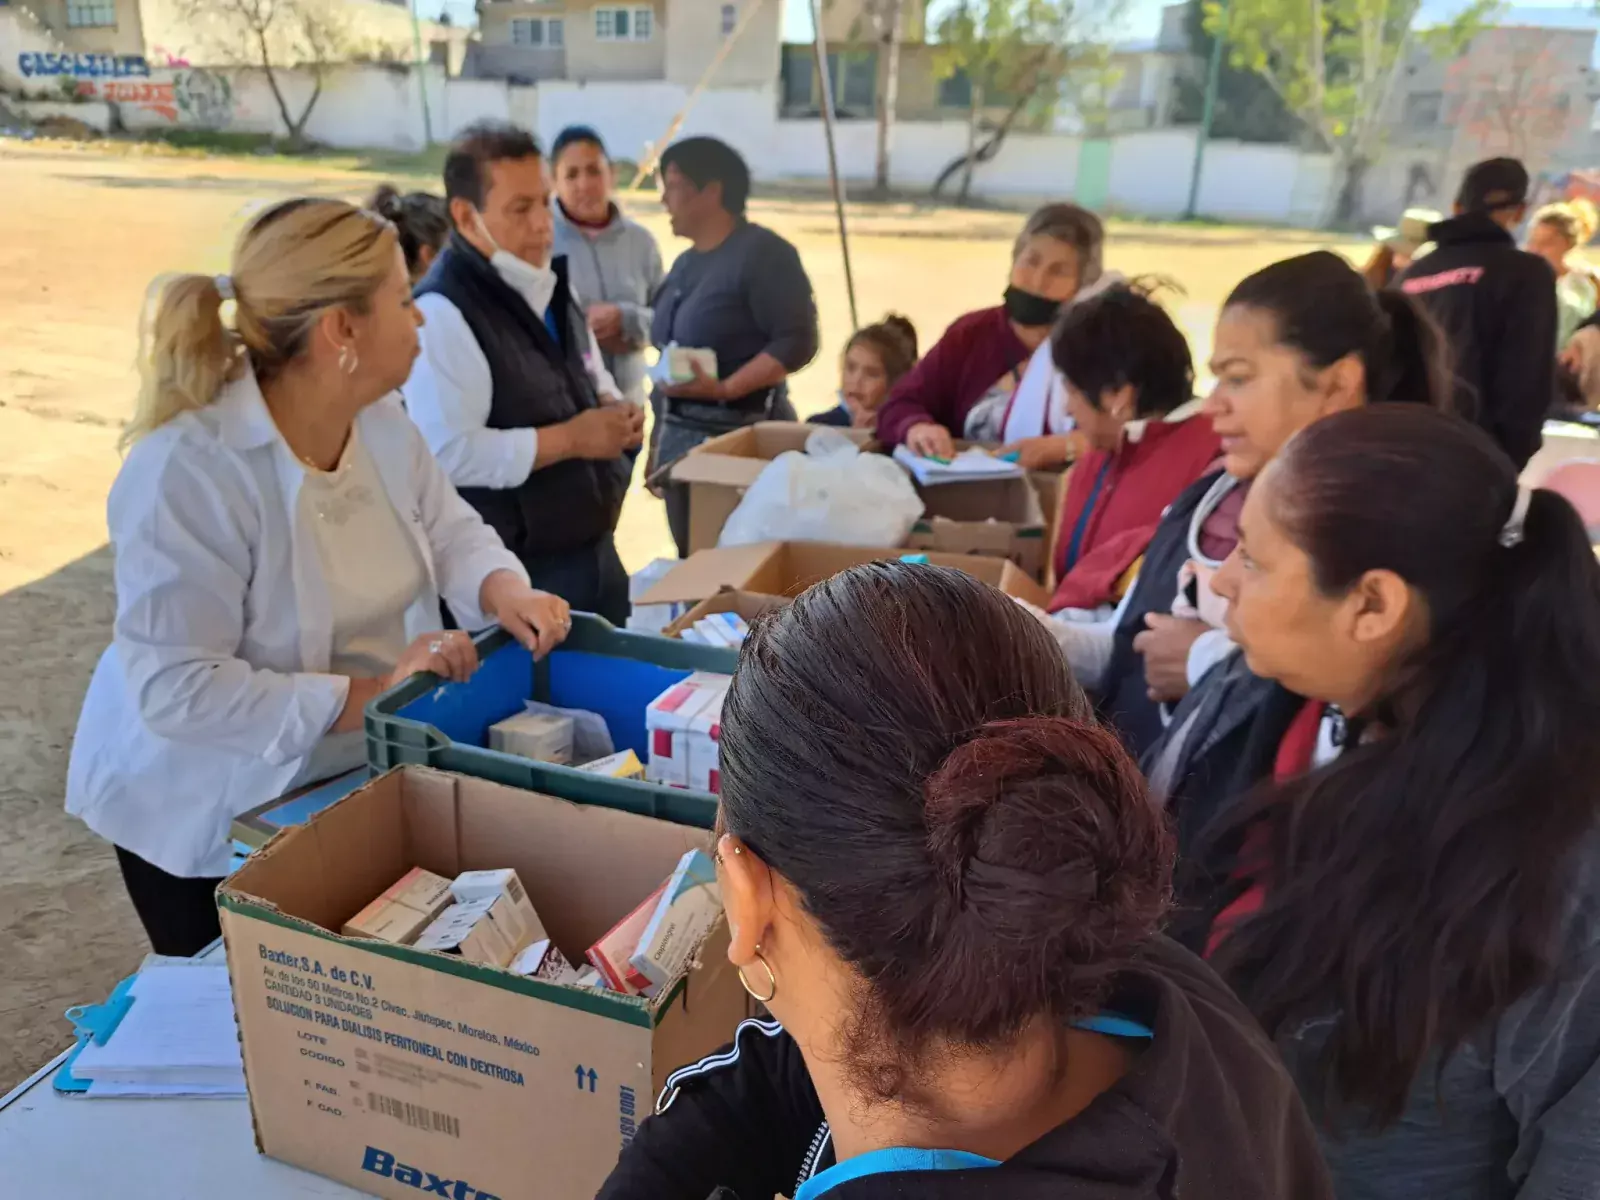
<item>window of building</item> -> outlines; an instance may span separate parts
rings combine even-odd
[[[595,36],[598,41],[649,41],[653,37],[654,9],[646,7],[601,7],[594,10]]]
[[[1412,128],[1430,128],[1439,124],[1443,105],[1443,95],[1439,92],[1416,92],[1408,95],[1405,101],[1404,124]]]
[[[115,0],[68,0],[67,9],[67,24],[72,27],[115,27],[117,23]]]
[[[840,61],[829,66],[834,78],[834,88],[837,106],[853,116],[875,115],[877,69],[876,52],[847,52]]]
[[[972,101],[972,88],[970,79],[963,70],[958,70],[951,75],[939,81],[938,102],[941,107],[960,108],[968,108]]]
[[[564,22],[562,18],[537,18],[515,18],[510,22],[513,45],[537,48],[561,48],[564,44]]]
[[[724,37],[731,36],[736,28],[738,20],[737,4],[728,3],[721,6],[721,32]]]

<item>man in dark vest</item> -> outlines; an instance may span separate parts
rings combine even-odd
[[[620,625],[629,613],[627,578],[613,539],[643,426],[643,409],[621,400],[567,279],[565,258],[551,258],[553,235],[548,167],[532,134],[503,122],[480,122],[461,132],[447,156],[443,177],[453,230],[449,243],[417,288],[417,304],[425,319],[421,353],[404,393],[408,409],[453,483],[526,565],[535,587],[560,595],[578,610],[597,612]]]

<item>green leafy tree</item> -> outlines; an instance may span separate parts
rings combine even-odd
[[[1258,74],[1300,121],[1309,140],[1332,155],[1336,164],[1329,207],[1334,223],[1346,224],[1356,216],[1362,180],[1381,148],[1385,118],[1396,83],[1413,48],[1448,57],[1460,51],[1498,6],[1498,0],[1469,0],[1449,23],[1422,32],[1414,29],[1422,0],[1225,0],[1206,0],[1205,32],[1211,36],[1226,36],[1232,65]]]
[[[1254,71],[1240,69],[1225,61],[1220,72],[1211,135],[1216,138],[1275,144],[1299,141],[1302,135],[1301,123],[1267,82]],[[1190,0],[1185,13],[1184,31],[1194,62],[1202,64],[1202,70],[1181,73],[1175,82],[1171,118],[1175,125],[1198,125],[1202,118],[1206,85],[1204,66],[1210,59],[1215,39],[1205,29],[1205,5],[1202,0]]]
[[[967,151],[941,174],[933,189],[936,194],[954,174],[961,174],[960,199],[969,197],[974,166],[994,157],[1012,127],[1025,115],[1047,121],[1071,90],[1072,79],[1101,78],[1108,58],[1105,34],[1122,10],[1122,0],[959,0],[937,25],[936,69],[941,80],[962,76],[969,85]],[[987,106],[1004,107],[1006,111],[983,142],[978,139],[983,114]]]

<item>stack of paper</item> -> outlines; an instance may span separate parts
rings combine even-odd
[[[949,460],[921,457],[902,445],[895,448],[893,458],[912,475],[918,483],[925,486],[947,483],[1020,477],[1025,473],[1019,464],[975,448],[962,451]]]
[[[103,1043],[90,1039],[71,1064],[74,1077],[90,1082],[89,1096],[243,1096],[246,1090],[238,1035],[226,963],[151,958],[129,986],[127,1011]]]

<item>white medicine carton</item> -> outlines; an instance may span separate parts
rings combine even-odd
[[[646,709],[645,722],[649,737],[649,752],[645,776],[650,782],[686,788],[691,787],[690,754],[691,725],[708,706],[715,705],[719,713],[722,700],[731,681],[731,676],[710,672],[695,672],[656,698]]]

